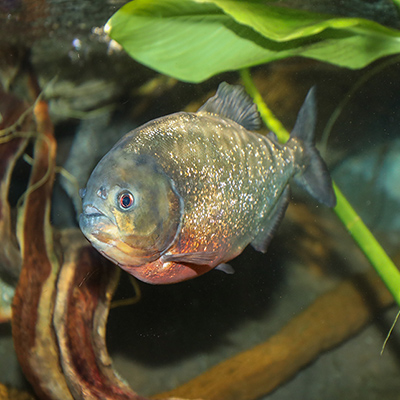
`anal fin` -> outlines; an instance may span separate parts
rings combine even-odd
[[[290,190],[288,185],[282,193],[279,199],[267,217],[262,223],[263,225],[255,238],[251,243],[252,247],[256,250],[265,253],[267,250],[269,244],[280,223],[283,218],[289,202],[289,198]]]

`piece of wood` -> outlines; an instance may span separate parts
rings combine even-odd
[[[103,258],[83,237],[82,233],[78,230],[63,231],[61,243],[64,250],[64,258],[58,278],[53,322],[58,342],[63,373],[74,399],[79,400],[111,399],[128,400],[146,400],[138,395],[124,383],[112,368],[112,362],[107,351],[105,338],[106,330],[106,324],[110,302],[119,278],[119,269]]]
[[[49,219],[51,198],[55,173],[55,160],[57,143],[54,137],[52,124],[48,112],[48,106],[46,102],[40,99],[35,104],[34,113],[38,135],[35,143],[33,164],[28,189],[18,223],[19,240],[23,262],[21,272],[13,301],[12,330],[14,345],[19,362],[26,377],[41,400],[52,399],[72,399],[71,395],[61,370],[58,347],[51,323],[54,304],[56,283],[59,264],[53,249],[52,230]],[[40,92],[36,87],[37,83],[32,82],[33,97],[37,97]]]
[[[263,343],[247,351],[241,353],[219,364],[185,384],[173,390],[154,396],[154,398],[179,397],[194,399],[219,400],[253,400],[265,395],[296,374],[303,367],[310,363],[323,352],[337,345],[354,335],[372,319],[377,311],[393,303],[393,298],[377,275],[372,271],[363,275],[357,276],[340,284],[333,290],[321,296],[303,312],[293,319],[278,333]]]

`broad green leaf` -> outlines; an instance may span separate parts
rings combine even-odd
[[[262,35],[270,39],[277,41],[287,41],[317,34],[328,28],[341,29],[349,28],[359,24],[358,19],[354,18],[334,18],[330,15],[312,13],[288,8],[274,6],[274,3],[270,4],[264,0],[193,0],[199,3],[211,3],[216,5],[227,14],[240,23],[251,27]]]
[[[385,27],[375,22],[360,18],[334,17],[328,14],[322,14],[276,6],[275,1],[267,0],[193,0],[199,3],[207,4],[214,4],[238,22],[252,28],[267,38],[277,41],[287,41],[317,34],[328,28],[339,30],[380,34],[391,36],[392,35],[398,36],[399,32],[395,30]]]
[[[248,27],[238,24],[229,16],[223,13],[217,6],[205,4],[197,4],[193,2],[184,0],[137,0],[124,5],[108,22],[106,28],[111,38],[117,41],[133,58],[146,65],[165,74],[170,75],[184,81],[199,82],[219,72],[239,69],[245,66],[251,66],[279,58],[275,49],[275,43],[269,41]],[[268,50],[268,44],[273,45]],[[283,51],[281,57],[285,56]]]
[[[381,57],[400,52],[400,32],[360,18],[335,18],[325,15],[274,7],[258,0],[135,0],[122,7],[107,23],[106,30],[112,38],[122,45],[132,58],[160,72],[184,81],[200,82],[220,72],[244,68],[291,56],[299,56],[308,57],[350,68],[360,68]]]

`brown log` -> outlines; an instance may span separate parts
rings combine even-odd
[[[392,304],[393,298],[377,275],[372,271],[364,275],[357,276],[353,279],[344,281],[336,288],[319,297],[311,306],[292,320],[278,333],[264,343],[237,355],[219,364],[185,384],[173,390],[154,396],[155,398],[178,397],[194,399],[202,398],[208,400],[254,400],[270,392],[297,373],[299,369],[307,365],[323,352],[335,346],[354,335],[371,320],[377,311]]]
[[[107,351],[105,342],[106,324],[110,302],[119,277],[119,268],[105,260],[83,237],[80,231],[72,230],[63,233],[62,246],[65,250],[64,259],[58,278],[56,301],[53,320],[58,342],[63,373],[75,400],[96,399],[145,400],[139,396],[117,376],[112,367],[112,363]]]
[[[34,160],[29,185],[20,220],[20,243],[23,261],[22,269],[13,302],[12,329],[15,350],[20,364],[25,375],[35,390],[40,399],[72,399],[61,370],[57,344],[51,323],[55,294],[55,287],[59,265],[53,250],[52,230],[49,222],[50,202],[54,180],[55,166],[56,144],[46,102],[38,99],[34,109],[34,113],[39,136],[35,143]]]

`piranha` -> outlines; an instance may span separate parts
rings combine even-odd
[[[216,268],[227,269],[226,262],[239,255],[249,243],[257,250],[265,252],[272,237],[283,217],[289,201],[289,185],[293,179],[322,204],[333,207],[336,201],[327,167],[313,144],[315,120],[315,90],[311,88],[301,109],[289,140],[282,146],[272,134],[265,136],[252,132],[260,127],[260,119],[255,105],[242,87],[221,83],[215,96],[211,98],[196,112],[179,112],[153,120],[127,134],[105,155],[92,172],[86,187],[81,193],[83,208],[79,223],[84,235],[100,253],[140,280],[153,284],[169,284],[194,278]]]

